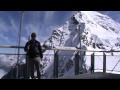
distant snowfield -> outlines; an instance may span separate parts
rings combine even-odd
[[[6,72],[2,69],[0,69],[0,78],[1,78],[6,74],[8,73]]]
[[[0,79],[2,77],[9,72],[12,67],[16,64],[17,60],[17,56],[15,55],[16,56],[12,55],[0,55]],[[21,62],[19,63],[23,63],[25,61],[24,56],[21,57],[20,55],[20,60]]]

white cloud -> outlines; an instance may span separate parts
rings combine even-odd
[[[9,30],[9,26],[1,17],[0,20],[0,31],[3,32],[8,32]]]
[[[14,31],[16,31],[18,33],[19,28],[15,22],[12,18],[10,18],[10,24],[6,21],[1,18],[0,18],[0,31],[4,33],[8,33],[8,32],[15,33]],[[11,25],[10,25],[11,24]]]
[[[21,37],[21,41],[26,43],[28,40],[29,39],[24,38],[26,37]]]
[[[9,40],[9,38],[5,36],[1,33],[0,35],[0,39],[3,39],[0,41],[5,40],[7,43]]]
[[[17,29],[17,27],[14,21],[11,19],[11,25],[9,25],[9,23],[4,20],[2,18],[0,18],[0,31],[1,33],[0,33],[0,41],[3,41],[4,40],[4,42],[8,43],[9,41],[12,41],[10,40],[11,38],[9,38],[9,34],[11,34],[11,35],[16,35],[17,36],[18,34],[15,34],[15,30],[17,32],[18,29]],[[6,37],[5,34],[7,34]],[[8,33],[10,33],[8,34]]]
[[[10,27],[18,33],[19,29],[13,19],[9,20],[11,21],[11,25],[13,26]]]
[[[45,20],[44,18],[45,22],[44,20],[45,24],[49,23],[52,19],[53,15],[54,15],[55,11],[46,11],[45,14]]]
[[[28,37],[30,35],[31,35],[32,32],[39,33],[39,29],[36,25],[32,24],[28,24],[28,26],[27,24],[25,28],[27,32]]]

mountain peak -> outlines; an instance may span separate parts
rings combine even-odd
[[[98,12],[92,11],[78,11],[67,21],[66,21],[64,25],[58,28],[53,30],[53,32],[51,36],[44,44],[44,46],[49,47],[58,47],[56,46],[65,47],[71,47],[80,48],[80,41],[81,43],[81,49],[86,50],[119,50],[120,48],[120,24],[117,22],[116,22],[106,15],[104,15]],[[59,61],[61,66],[59,68],[59,76],[72,75],[74,75],[74,67],[75,51],[64,51],[60,50],[59,53]],[[79,64],[82,65],[83,71],[86,71],[86,68],[89,72],[90,66],[90,59],[89,55],[93,54],[91,53],[93,52],[83,52],[82,55],[83,59],[79,61],[83,64]],[[115,59],[111,59],[110,57],[106,57],[111,61],[107,62],[108,64],[114,66],[118,59],[114,58],[116,59],[116,61],[112,61]],[[94,56],[98,59],[95,66],[96,68],[100,68],[101,67],[100,65],[99,56]],[[53,68],[48,68],[50,69],[45,72],[50,73],[52,72]],[[103,53],[97,52],[94,54],[103,55]],[[51,64],[48,64],[48,66],[53,65],[53,62],[55,61],[51,61]],[[52,53],[52,51],[48,51],[44,54]],[[111,55],[111,53],[104,53],[107,55]],[[117,54],[119,53],[112,53],[112,55]],[[112,68],[110,67],[106,67],[109,68],[111,70]],[[101,58],[103,58],[102,56]],[[50,59],[52,60],[54,59]],[[53,74],[49,74],[51,75]]]
[[[65,24],[57,29],[53,30],[52,36],[43,44],[46,45],[50,47],[51,44],[55,46],[71,46],[76,47],[79,43],[79,37],[81,36],[82,43],[87,46],[92,45],[92,41],[98,43],[98,42],[102,44],[104,43],[105,44],[110,44],[110,42],[112,46],[113,39],[119,38],[119,32],[120,24],[116,22],[106,15],[104,15],[98,12],[92,11],[77,11],[69,20],[65,22]],[[106,40],[110,39],[109,42]],[[97,38],[93,40],[92,40],[93,38]],[[80,34],[79,32],[80,29]],[[69,42],[68,40],[69,38]],[[119,42],[118,40],[117,42]],[[95,40],[97,41],[94,41]],[[74,42],[76,43],[73,43]]]

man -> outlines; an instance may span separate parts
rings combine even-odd
[[[31,74],[31,78],[34,79],[35,78],[34,75],[34,65],[35,65],[37,72],[37,76],[39,80],[41,78],[40,69],[40,62],[43,57],[42,49],[41,46],[40,42],[36,40],[36,33],[33,32],[31,35],[31,40],[26,43],[25,48],[24,47],[25,52],[27,52],[29,58],[30,68]]]

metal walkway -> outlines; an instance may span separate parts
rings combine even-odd
[[[61,77],[57,79],[120,79],[120,74],[114,74],[110,73],[96,72],[97,73],[89,74],[82,74],[73,76]]]

